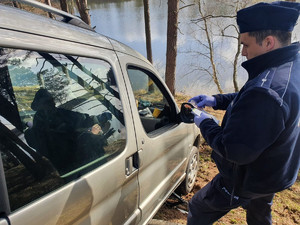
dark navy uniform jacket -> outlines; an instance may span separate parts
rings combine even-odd
[[[249,79],[239,93],[215,95],[217,104],[213,109],[222,109],[226,111],[221,127],[216,124],[213,120],[207,119],[202,122],[200,126],[201,131],[205,139],[213,149],[212,156],[220,172],[224,179],[229,181],[231,187],[236,186],[236,194],[241,193],[240,197],[249,193],[265,194],[274,193],[290,187],[296,180],[300,164],[300,140],[299,136],[300,126],[300,56],[299,52],[300,46],[299,42],[292,45],[275,50],[248,60],[242,64],[249,74]]]

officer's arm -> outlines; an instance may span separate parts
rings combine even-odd
[[[214,98],[215,96],[216,102],[216,106],[214,107],[212,107],[216,110],[226,110],[229,105],[233,100],[236,97],[237,93],[230,93],[228,94],[223,94],[213,95]]]
[[[251,162],[257,158],[263,151],[275,142],[279,135],[285,127],[285,116],[281,105],[275,98],[267,94],[267,90],[261,89],[246,92],[233,107],[230,115],[223,129],[211,120],[205,120],[199,125],[203,136],[216,153],[229,160],[238,164],[246,164]]]

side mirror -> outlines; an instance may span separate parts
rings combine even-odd
[[[182,103],[181,108],[179,115],[179,120],[180,122],[189,123],[194,123],[194,116],[191,112],[194,107],[192,104],[188,103]]]

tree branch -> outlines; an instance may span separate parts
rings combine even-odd
[[[235,25],[231,24],[227,26],[222,30],[224,31],[228,28],[232,26],[232,28],[233,26],[238,34],[239,32],[239,31],[237,27]]]
[[[223,33],[222,37],[231,38],[237,39],[238,41],[238,37],[229,35],[224,35]]]
[[[197,23],[198,23],[208,19],[223,18],[236,18],[236,16],[223,15],[217,16],[211,15],[207,15],[201,18],[197,19],[190,20],[192,21],[190,22]]]
[[[184,6],[180,8],[179,7],[179,11],[185,8],[196,5],[194,4],[190,4],[185,6]]]

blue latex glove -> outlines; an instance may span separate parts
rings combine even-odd
[[[213,107],[216,106],[216,101],[215,97],[211,96],[203,95],[199,95],[197,96],[196,96],[190,99],[191,100],[187,101],[193,104],[196,104],[198,108],[204,108],[205,106],[209,106]]]
[[[194,123],[195,123],[197,127],[199,127],[202,121],[206,119],[212,119],[212,115],[209,114],[205,112],[201,111],[201,112],[200,116],[196,115],[194,117]]]

